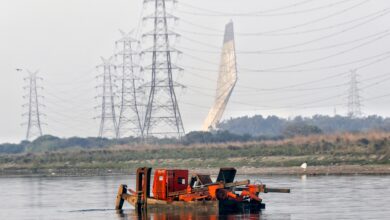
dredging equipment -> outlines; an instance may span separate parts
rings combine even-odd
[[[210,175],[200,174],[195,173],[189,179],[189,171],[180,169],[156,169],[154,173],[153,180],[152,197],[150,188],[152,168],[146,167],[136,169],[136,186],[135,190],[127,189],[127,185],[121,184],[119,187],[115,207],[118,211],[122,209],[125,201],[135,207],[137,211],[142,212],[148,209],[176,209],[217,210],[220,212],[239,212],[243,211],[258,212],[265,208],[259,193],[290,193],[290,189],[280,188],[271,188],[263,184],[251,184],[250,180],[234,181],[237,170],[234,168],[221,168],[217,177],[216,181],[212,181]]]

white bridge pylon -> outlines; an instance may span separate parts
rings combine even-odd
[[[226,25],[222,51],[218,77],[216,95],[214,104],[210,110],[206,119],[203,124],[202,130],[207,131],[215,128],[220,121],[222,117],[232,93],[236,84],[237,80],[237,73],[236,56],[234,34],[234,26],[232,21]]]

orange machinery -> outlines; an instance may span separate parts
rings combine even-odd
[[[254,211],[259,211],[266,207],[259,194],[271,192],[290,193],[289,189],[268,188],[265,184],[250,184],[250,180],[234,181],[237,169],[231,168],[221,168],[216,181],[212,181],[209,175],[193,174],[189,179],[189,171],[176,169],[157,169],[154,174],[153,180],[152,197],[150,194],[151,168],[138,168],[136,178],[136,191],[128,189],[126,185],[121,185],[119,189],[116,204],[116,209],[121,209],[125,200],[134,206],[140,211],[147,209],[147,207],[154,208],[217,208],[225,211],[241,211],[245,210]]]
[[[169,195],[176,192],[186,190],[188,187],[188,170],[175,170],[157,169],[155,172],[153,184],[153,192],[154,198],[162,200],[170,201],[174,201],[174,197],[170,196]]]

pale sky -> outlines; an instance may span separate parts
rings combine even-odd
[[[186,131],[199,130],[213,102],[218,74],[219,54],[223,39],[223,30],[226,23],[232,20],[235,26],[238,69],[238,83],[223,118],[258,114],[291,117],[299,115],[310,116],[316,114],[346,114],[349,76],[350,69],[357,69],[364,115],[375,114],[389,116],[390,84],[390,2],[385,0],[332,0],[328,1],[312,0],[180,0],[173,13],[182,19],[174,29],[183,37],[174,45],[185,53],[176,63],[184,68],[184,72],[175,76],[178,82],[188,87],[177,92]],[[44,79],[42,83],[45,108],[41,109],[46,115],[42,132],[62,137],[77,136],[97,136],[99,121],[94,119],[100,112],[95,108],[99,103],[95,86],[99,84],[95,77],[98,73],[94,67],[100,64],[100,56],[109,57],[114,53],[114,41],[120,38],[119,29],[127,31],[137,28],[142,10],[142,0],[1,0],[0,5],[0,75],[0,142],[18,142],[24,138],[27,129],[20,124],[27,120],[21,116],[24,111],[23,89],[25,73],[16,72],[15,68],[38,70]],[[246,16],[252,12],[262,12],[254,16]]]

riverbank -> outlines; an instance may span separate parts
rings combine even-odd
[[[306,174],[315,175],[390,174],[390,133],[362,133],[355,134],[316,135],[305,137],[297,137],[289,139],[260,141],[193,144],[189,145],[179,144],[174,145],[170,144],[149,145],[145,144],[133,145],[117,145],[105,148],[77,149],[65,149],[56,151],[34,152],[15,154],[0,154],[0,175],[45,175],[49,176],[64,175],[76,176],[99,175],[120,175],[132,173],[139,167],[160,167],[180,169],[196,168],[207,173],[216,173],[219,167],[237,167],[242,174],[287,175],[296,175],[305,173],[299,166],[305,162],[309,165]]]
[[[247,167],[235,167],[238,170],[237,175],[390,175],[390,165],[343,165],[339,166],[310,166],[305,170],[299,167],[259,167],[255,168]],[[3,177],[49,177],[80,176],[101,176],[134,175],[136,170],[114,169],[70,169],[38,169],[34,170],[26,169],[4,169],[0,170],[0,178]],[[217,174],[219,170],[218,168],[189,168],[192,173],[201,173],[213,175]]]

